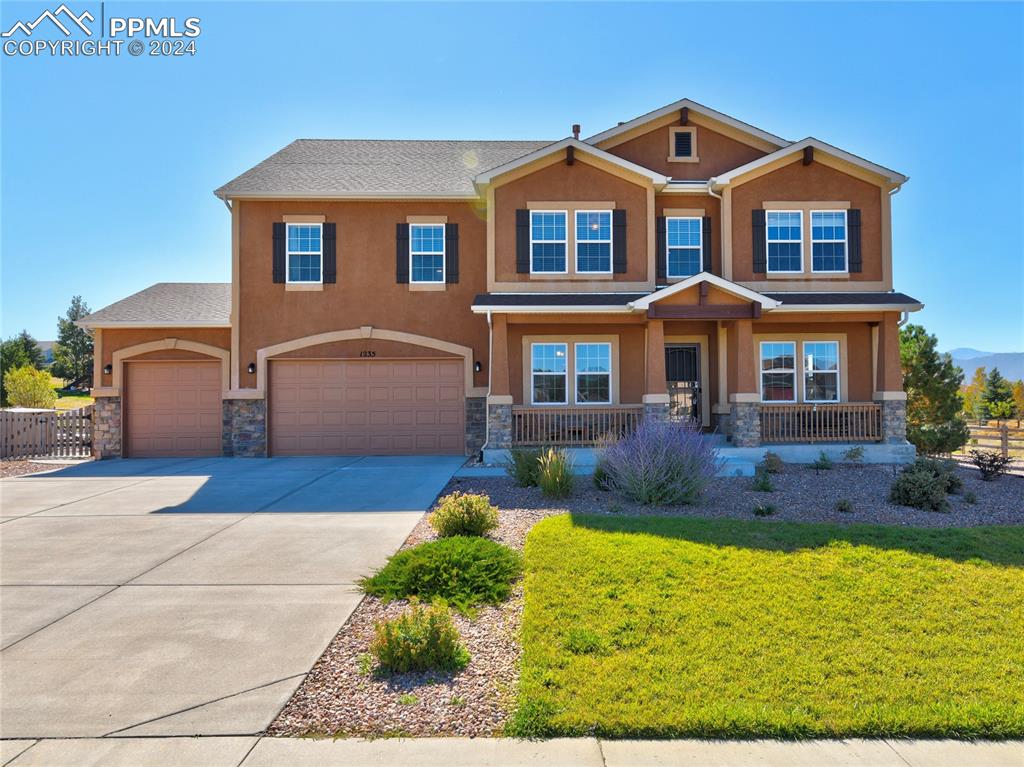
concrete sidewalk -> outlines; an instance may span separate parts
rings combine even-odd
[[[900,740],[864,740],[787,742],[773,741],[601,741],[590,738],[533,741],[451,738],[361,740],[357,739],[329,740],[241,737],[210,737],[202,738],[122,738],[0,741],[0,763],[14,767],[135,767],[142,764],[173,764],[177,767],[386,767],[393,765],[460,767],[525,767],[530,764],[551,767],[823,767],[1021,767],[1024,763],[1024,742],[983,742]]]

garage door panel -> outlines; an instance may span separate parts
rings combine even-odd
[[[130,362],[126,365],[125,382],[125,452],[129,457],[186,457],[219,455],[221,451],[222,412],[221,367],[219,362],[169,361],[165,362]]]

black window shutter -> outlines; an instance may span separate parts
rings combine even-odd
[[[455,284],[459,282],[459,228],[458,224],[447,224],[445,227],[445,282],[451,284]]]
[[[337,283],[336,237],[336,223],[323,223],[323,270],[322,277],[324,283]]]
[[[848,258],[848,271],[851,273],[862,273],[861,233],[861,211],[858,209],[849,209],[847,212],[848,246],[849,251]]]
[[[656,221],[656,280],[663,281],[667,280],[667,252],[666,219],[664,216],[657,216]]]
[[[409,283],[409,263],[410,259],[409,242],[409,225],[406,223],[398,223],[396,227],[396,283],[403,284]]]
[[[756,274],[763,274],[767,272],[766,240],[766,211],[763,209],[754,209],[752,212],[752,238],[753,272]]]
[[[614,209],[612,213],[613,233],[612,237],[613,243],[613,272],[617,274],[624,274],[627,270],[627,240],[626,217],[626,210],[622,209]]]
[[[272,261],[273,283],[284,283],[286,280],[286,224],[283,222],[273,222],[273,240]]]
[[[712,273],[712,239],[711,218],[708,216],[702,216],[702,271]]]
[[[530,273],[530,215],[529,210],[523,209],[516,209],[516,269],[517,273]]]

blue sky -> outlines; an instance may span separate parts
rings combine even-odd
[[[78,292],[96,309],[158,281],[228,281],[230,217],[212,190],[297,137],[460,138],[560,139],[579,121],[585,136],[685,96],[792,140],[812,135],[909,175],[911,180],[893,200],[895,285],[928,304],[914,319],[939,336],[941,349],[967,345],[990,351],[1024,351],[1024,249],[1020,236],[1024,205],[1024,5],[1018,3],[720,4],[455,4],[106,3],[106,16],[198,16],[203,21],[195,58],[8,58],[0,61],[2,172],[2,332],[5,337],[25,327],[40,340],[55,337],[56,318]],[[43,4],[4,2],[0,14],[3,27],[39,15]],[[88,8],[99,19],[99,3],[68,3],[77,12]]]

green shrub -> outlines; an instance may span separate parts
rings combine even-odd
[[[543,451],[538,448],[530,448],[516,447],[509,451],[510,459],[506,466],[506,471],[515,481],[518,486],[523,487],[536,486],[539,469],[539,461]]]
[[[371,577],[362,579],[360,585],[364,592],[388,601],[415,597],[427,601],[441,599],[462,612],[469,612],[473,606],[484,603],[497,604],[508,598],[512,582],[521,575],[522,565],[521,556],[517,551],[488,539],[477,537],[454,536],[424,543],[391,556],[386,565]]]
[[[776,508],[771,504],[757,504],[752,511],[755,516],[770,516],[776,514]]]
[[[488,496],[481,494],[468,494],[457,491],[439,500],[436,510],[430,515],[430,523],[441,537],[464,536],[483,536],[498,527],[498,509],[491,504]]]
[[[927,457],[918,457],[911,466],[916,470],[929,472],[940,478],[947,493],[957,493],[962,490],[963,482],[956,472],[957,467],[954,461]]]
[[[771,451],[767,451],[760,465],[765,471],[771,474],[781,473],[785,465],[783,459],[776,453]]]
[[[833,469],[833,461],[824,451],[820,451],[819,456],[812,464],[812,466],[816,471],[829,470]]]
[[[842,461],[850,463],[860,463],[863,459],[865,451],[864,447],[859,444],[848,449],[842,453]]]
[[[370,650],[382,671],[398,673],[430,670],[457,671],[465,667],[469,660],[469,653],[462,644],[448,608],[440,604],[425,608],[414,602],[408,609],[395,619],[377,622],[375,626],[375,636],[370,646]],[[398,700],[404,705],[414,705],[418,699],[410,695],[411,700]]]
[[[574,479],[572,471],[571,461],[565,451],[550,448],[542,454],[538,462],[539,469],[537,477],[537,483],[544,495],[553,498],[563,498],[571,495]]]
[[[900,505],[932,511],[948,511],[947,490],[947,480],[919,460],[903,469],[897,477],[890,491],[889,501]]]
[[[843,513],[852,513],[854,509],[852,502],[847,499],[840,499],[836,505],[836,511]]]
[[[593,475],[593,481],[596,488],[602,491],[607,491],[611,489],[610,484],[610,478],[603,462],[599,461],[595,467]]]
[[[37,408],[53,408],[57,400],[57,396],[51,385],[51,381],[49,373],[27,365],[16,369],[8,370],[4,376],[4,386],[8,403],[14,407]]]
[[[759,468],[756,472],[751,486],[753,490],[761,492],[773,492],[775,489],[768,471]]]
[[[970,452],[972,462],[979,470],[984,481],[991,481],[997,479],[1005,473],[1007,467],[1011,461],[1009,457],[993,451],[988,451],[973,449]]]
[[[973,505],[977,503],[977,497],[975,493],[971,491],[967,491],[962,496],[965,503]]]

